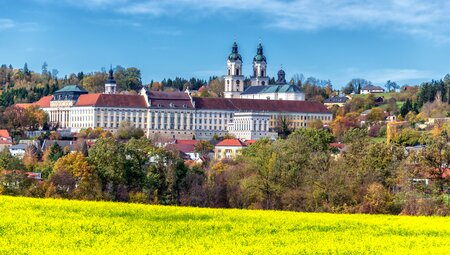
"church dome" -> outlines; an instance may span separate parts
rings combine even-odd
[[[263,48],[261,43],[259,43],[257,50],[257,54],[255,56],[253,60],[255,62],[267,62],[266,59],[266,58],[263,53]]]
[[[109,76],[106,82],[108,84],[116,84],[116,82],[114,78],[113,73],[112,67],[111,65],[109,72]]]
[[[281,68],[278,72],[278,75],[277,84],[286,84],[285,73],[286,72],[282,69]]]
[[[241,56],[238,52],[238,47],[236,42],[234,42],[232,49],[232,53],[229,55],[228,60],[233,61],[239,60],[242,61],[242,57]]]

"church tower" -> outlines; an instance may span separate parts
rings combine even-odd
[[[227,73],[224,77],[225,86],[224,95],[225,98],[239,98],[240,94],[244,91],[244,77],[242,71],[242,58],[238,51],[238,47],[235,41],[232,47],[232,52],[229,56],[227,62]]]
[[[109,72],[109,76],[105,84],[105,94],[115,94],[116,92],[116,82],[113,76],[113,72],[112,67],[111,65]]]
[[[263,53],[263,47],[261,43],[260,42],[257,49],[257,53],[255,56],[253,60],[253,74],[251,78],[251,86],[255,86],[268,85],[269,83],[269,78],[266,71],[267,65],[266,58]]]

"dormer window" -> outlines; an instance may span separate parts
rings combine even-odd
[[[183,108],[187,108],[187,105],[185,104],[183,104]]]
[[[172,102],[171,104],[170,102],[169,107],[173,108],[175,106]]]
[[[161,106],[161,104],[157,104],[157,107],[160,108]]]

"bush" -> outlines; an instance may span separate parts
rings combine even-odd
[[[129,202],[133,203],[148,204],[150,202],[149,199],[149,195],[147,193],[141,192],[130,192],[129,197]]]

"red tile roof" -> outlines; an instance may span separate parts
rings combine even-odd
[[[167,146],[170,148],[174,148],[184,153],[194,153],[195,151],[195,145],[191,144],[171,144]]]
[[[51,101],[53,97],[51,94],[50,96],[46,96],[41,98],[41,99],[34,103],[34,105],[38,105],[39,107],[44,108],[50,107],[50,101]]]
[[[244,147],[247,145],[243,143],[243,142],[238,139],[226,139],[222,141],[217,144],[216,147],[219,146],[229,146]]]
[[[175,144],[193,145],[195,145],[201,141],[199,140],[175,140]]]
[[[76,102],[75,106],[85,106],[108,107],[117,107],[138,108],[146,108],[147,104],[144,97],[139,95],[110,94],[84,94],[79,97],[77,102]]]
[[[183,108],[192,109],[193,107],[190,98],[188,94],[183,92],[164,92],[154,91],[150,91],[148,92],[148,96],[151,106],[151,107],[162,108]]]
[[[245,140],[244,143],[248,146],[249,146],[255,143],[257,141],[255,140]]]
[[[195,107],[199,109],[224,110],[245,111],[255,111],[278,112],[294,112],[317,113],[331,113],[321,102],[303,101],[279,100],[267,100],[245,99],[212,98],[204,98],[194,97]]]
[[[15,104],[15,106],[22,108],[26,108],[32,106],[38,106],[41,108],[46,108],[50,107],[50,102],[53,97],[52,95],[48,96],[43,97],[37,101],[33,103],[23,103]]]
[[[11,137],[8,131],[9,130],[4,129],[0,129],[0,137],[7,138],[7,139],[11,139]]]

